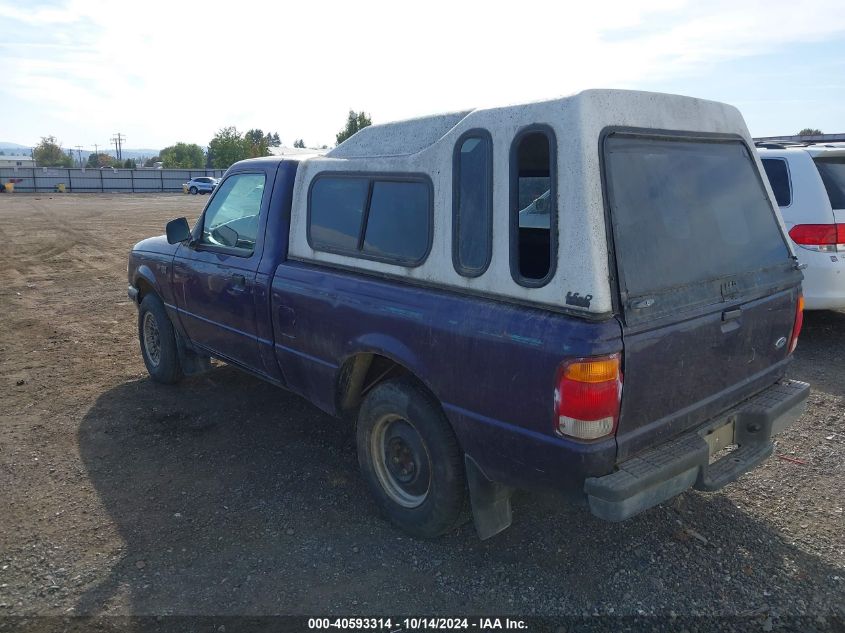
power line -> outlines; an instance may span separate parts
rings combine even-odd
[[[82,156],[81,152],[82,146],[78,145],[75,145],[77,146],[73,146],[77,149],[77,153],[79,162],[79,166],[82,167],[83,165]]]
[[[116,154],[117,160],[122,160],[122,145],[126,138],[118,131],[110,140],[115,143]]]

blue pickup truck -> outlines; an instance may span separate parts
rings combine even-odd
[[[435,538],[471,516],[482,539],[511,525],[510,493],[517,488],[575,492],[597,517],[620,521],[689,489],[718,490],[771,455],[774,435],[801,415],[809,386],[785,377],[802,323],[801,276],[741,115],[731,106],[687,97],[597,89],[547,102],[445,114],[366,128],[324,156],[252,159],[230,167],[193,228],[182,217],[167,224],[166,235],[137,243],[128,259],[129,295],[138,304],[138,330],[143,359],[152,378],[165,384],[208,369],[213,357],[294,392],[355,427],[360,468],[376,504],[388,519],[412,535]]]

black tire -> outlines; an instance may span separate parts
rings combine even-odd
[[[195,186],[191,186],[189,189],[190,194],[193,195],[197,195],[198,191],[198,188]]]
[[[140,305],[138,315],[138,334],[143,360],[152,379],[163,384],[173,384],[182,379],[183,375],[176,343],[176,335],[162,302],[155,294],[148,294],[143,299]]]
[[[364,478],[376,503],[385,517],[406,532],[416,537],[434,538],[454,529],[465,520],[466,488],[463,455],[452,429],[441,410],[428,394],[411,382],[404,380],[391,380],[378,385],[366,396],[359,413],[357,427],[358,460]]]

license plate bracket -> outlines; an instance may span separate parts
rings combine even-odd
[[[708,451],[711,464],[714,460],[714,457],[724,449],[728,447],[736,444],[735,435],[735,419],[729,419],[725,424],[708,430],[704,433],[703,438],[708,445]]]

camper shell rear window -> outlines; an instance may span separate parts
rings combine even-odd
[[[790,254],[772,205],[748,148],[741,140],[655,136],[626,133],[611,133],[605,137],[603,145],[604,170],[621,298],[628,316],[655,315],[729,299],[767,281],[760,271],[791,265]]]

